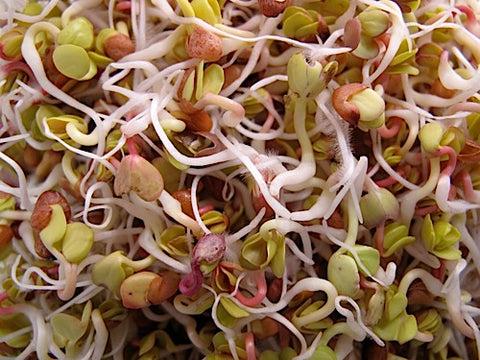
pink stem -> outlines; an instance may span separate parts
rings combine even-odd
[[[466,23],[466,27],[470,32],[478,37],[479,35],[480,37],[480,25],[477,20],[476,16],[473,10],[467,5],[460,5],[456,6],[456,8],[466,14],[467,19]]]
[[[129,154],[132,155],[138,155],[138,153],[137,149],[135,145],[135,141],[133,138],[129,138],[126,140],[126,144]]]
[[[365,277],[362,275],[360,275],[360,285],[361,289],[368,289],[377,290],[377,287],[374,286],[375,283],[373,282],[367,281]]]
[[[376,246],[381,256],[383,256],[384,250],[384,236],[385,222],[383,221],[382,223],[377,226],[376,237]]]
[[[243,305],[247,306],[252,307],[259,305],[263,301],[266,296],[267,290],[267,285],[265,277],[263,271],[257,271],[255,278],[257,286],[257,291],[256,295],[250,298],[245,297],[240,291],[237,291],[235,298],[240,301]]]
[[[244,334],[245,350],[246,350],[247,360],[255,360],[257,359],[256,354],[256,349],[254,340],[254,336],[252,332],[248,332]]]
[[[121,1],[116,5],[115,10],[122,12],[129,12],[131,9],[131,1],[129,0],[127,1]]]
[[[181,293],[187,296],[191,296],[197,293],[201,289],[203,281],[203,275],[198,265],[192,265],[192,271],[184,277],[182,279],[179,284],[179,289]]]
[[[14,61],[7,64],[2,67],[2,71],[7,74],[17,70],[26,73],[30,78],[34,78],[33,72],[27,64],[21,61]]]
[[[5,290],[4,292],[0,293],[0,316],[5,315],[10,315],[16,312],[14,306],[5,306],[7,307],[1,306],[2,302],[8,299],[8,294]]]
[[[267,118],[264,123],[260,131],[260,133],[264,133],[271,129],[272,126],[274,122],[274,117],[273,115],[269,110]],[[273,101],[271,97],[272,96],[269,96],[268,101],[269,105],[273,107]]]
[[[416,207],[415,210],[414,214],[417,216],[425,216],[438,210],[438,205],[429,205],[431,206],[421,207]]]
[[[391,127],[387,128],[385,124],[381,126],[381,127],[377,129],[378,133],[380,134],[382,138],[387,139],[394,138],[392,137],[396,136],[401,128],[402,124],[402,119],[399,117],[393,117],[392,119],[393,123]]]
[[[436,156],[448,155],[449,159],[446,167],[442,170],[441,175],[445,177],[445,175],[450,177],[453,173],[456,167],[457,155],[455,151],[452,147],[448,146],[443,146],[433,154]]]
[[[198,208],[200,216],[204,215],[206,213],[215,209],[215,207],[213,205],[209,204]]]
[[[442,282],[445,280],[446,271],[446,267],[445,260],[441,259],[440,260],[440,266],[431,270],[431,274]]]
[[[115,157],[111,157],[107,160],[117,169],[118,169],[120,165],[120,161],[116,158]]]
[[[385,188],[392,185],[396,184],[398,182],[396,178],[392,176],[387,177],[387,178],[376,181],[375,184],[380,187]],[[405,175],[404,174],[404,171],[402,170],[400,170],[396,173],[401,176]]]
[[[466,200],[476,200],[477,196],[476,196],[471,177],[469,173],[464,169],[459,173],[459,177],[462,182],[464,191],[464,195]]]
[[[3,50],[3,47],[4,45],[0,43],[0,58],[7,61],[11,61],[12,59],[6,55],[5,54]]]

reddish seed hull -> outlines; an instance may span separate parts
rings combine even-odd
[[[38,198],[31,216],[31,225],[34,230],[40,231],[48,225],[50,221],[52,213],[51,205],[57,204],[61,206],[65,214],[67,221],[71,218],[71,211],[70,206],[66,198],[57,191],[50,190],[41,194]]]

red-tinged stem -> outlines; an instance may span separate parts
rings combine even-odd
[[[460,5],[456,6],[456,8],[463,12],[466,15],[467,19],[466,24],[466,28],[476,36],[480,36],[480,25],[477,20],[476,16],[472,8],[471,8],[467,5]]]
[[[181,293],[187,296],[191,296],[197,293],[201,289],[203,280],[203,276],[200,270],[198,265],[192,265],[192,271],[184,277],[182,279],[179,284],[179,289]]]
[[[456,187],[457,186],[451,185],[450,192],[449,190],[448,200],[450,201],[454,200],[457,194]]]
[[[126,143],[127,149],[130,155],[138,155],[138,152],[136,147],[136,143],[134,139],[135,138],[128,138],[127,140],[126,138]]]
[[[0,58],[7,61],[11,61],[12,59],[6,55],[5,54],[3,50],[4,45],[0,43]]]
[[[445,260],[441,259],[440,260],[440,265],[438,268],[434,269],[431,270],[431,274],[442,282],[444,282],[446,273],[446,267]]]
[[[270,130],[274,122],[274,117],[273,115],[269,110],[268,115],[260,131],[260,133],[264,133]],[[268,99],[268,104],[273,107],[273,101],[270,95]]]
[[[207,205],[205,205],[198,208],[200,216],[204,215],[206,213],[215,209],[215,207],[213,205],[209,204]]]
[[[476,198],[476,196],[471,177],[469,173],[464,169],[462,170],[461,170],[458,176],[461,181],[463,185],[465,199],[468,200],[472,200]]]
[[[255,345],[254,336],[252,332],[248,332],[244,334],[245,350],[246,350],[247,360],[255,360],[257,359],[256,354],[256,349]]]
[[[131,1],[127,0],[129,1],[121,1],[116,5],[115,10],[122,12],[129,12],[131,9]]]
[[[457,155],[455,151],[452,147],[448,146],[442,146],[441,148],[434,153],[434,155],[440,157],[438,156],[448,155],[449,159],[446,167],[442,170],[441,175],[446,175],[450,177],[453,173],[455,169],[457,160]]]
[[[421,207],[416,207],[415,210],[414,214],[417,216],[425,216],[428,214],[430,214],[438,210],[438,205],[429,205],[431,206]]]
[[[257,291],[256,295],[250,298],[245,297],[239,290],[234,297],[244,305],[246,306],[253,307],[258,305],[265,299],[267,292],[267,285],[265,277],[263,271],[257,271],[255,278],[257,287]]]
[[[30,78],[34,78],[33,72],[27,64],[21,61],[14,61],[7,64],[2,67],[2,71],[7,74],[17,70],[26,73]]]
[[[381,256],[383,256],[384,250],[384,236],[385,222],[383,221],[377,226],[376,237],[376,246]]]
[[[398,181],[395,177],[391,176],[387,177],[387,178],[376,181],[375,184],[380,187],[385,188],[392,185],[396,184]],[[403,177],[405,173],[404,172],[403,170],[400,170],[396,172],[399,176]]]
[[[360,288],[362,289],[366,289],[377,290],[378,286],[374,286],[376,285],[376,283],[368,281],[366,279],[364,276],[360,275]]]
[[[107,160],[117,169],[118,169],[120,165],[120,161],[116,158],[115,157],[111,157]]]
[[[290,332],[284,325],[280,324],[279,330],[280,346],[282,348],[288,347],[290,342],[291,336]]]
[[[10,315],[15,313],[15,311],[14,306],[8,306],[4,307],[1,305],[3,301],[7,300],[8,298],[8,294],[5,290],[4,292],[0,293],[0,316],[5,315]]]
[[[383,125],[379,128],[377,130],[381,137],[385,139],[389,139],[392,138],[397,135],[402,125],[402,119],[399,117],[393,117],[392,119],[393,123],[391,127],[387,128],[385,124]]]

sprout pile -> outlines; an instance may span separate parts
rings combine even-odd
[[[0,357],[16,359],[134,359],[283,360],[426,359],[430,360],[479,359],[480,349],[480,3],[475,0],[56,0],[1,0],[0,11]]]

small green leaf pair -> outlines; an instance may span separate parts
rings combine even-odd
[[[298,39],[304,39],[309,37],[318,35],[319,31],[319,14],[313,10],[308,10],[302,7],[290,6],[285,9],[282,20],[282,30],[287,37]]]
[[[245,114],[247,117],[252,118],[259,114],[265,110],[263,103],[257,98],[251,95],[249,95],[242,101],[242,105],[245,109]],[[256,95],[261,98],[265,101],[269,99],[270,95],[265,89],[256,89]]]
[[[4,337],[14,332],[32,325],[26,316],[20,313],[15,314],[11,315],[0,316],[0,336]],[[14,348],[23,349],[30,343],[31,339],[31,333],[27,333],[5,340],[6,344]]]
[[[304,333],[317,334],[321,330],[325,329],[331,326],[334,322],[329,318],[324,318],[318,319],[317,315],[319,310],[321,310],[325,302],[323,301],[316,301],[312,303],[312,299],[309,298],[298,308],[294,311],[292,318],[292,323],[299,329]]]
[[[231,355],[230,347],[228,341],[224,332],[218,332],[213,336],[212,341],[215,351],[214,353],[208,355],[206,359],[209,360],[229,359]],[[243,360],[247,360],[247,354],[245,348],[245,343],[243,337],[239,336],[234,339],[235,347],[238,357]]]
[[[213,233],[221,234],[225,232],[229,225],[229,220],[226,215],[215,210],[207,212],[201,216],[202,221],[209,230]]]
[[[223,6],[223,1],[220,2],[216,0],[195,0],[191,1],[183,0],[176,0],[181,9],[185,17],[195,17],[199,18],[203,20],[211,25],[214,25],[222,22],[221,9],[222,4]]]
[[[225,297],[221,297],[220,302],[217,308],[217,316],[219,321],[225,326],[230,328],[234,326],[238,319],[246,317],[250,315],[250,313],[236,305],[232,299]]]
[[[365,276],[373,275],[378,271],[380,264],[380,255],[378,251],[372,247],[364,245],[354,245],[354,249],[360,261],[368,272],[367,274],[359,265],[351,253],[344,253],[342,249],[333,254],[328,261],[327,272],[328,279],[335,287],[339,294],[349,296],[355,299],[360,297],[362,293],[360,286],[360,278],[359,271]]]
[[[184,257],[189,256],[189,249],[187,241],[186,231],[184,226],[179,225],[172,225],[163,231],[159,238],[157,242],[161,248],[169,254],[175,256],[180,256]]]
[[[85,305],[80,320],[75,316],[65,313],[61,313],[54,315],[50,321],[50,325],[52,326],[54,340],[57,345],[62,348],[65,348],[67,356],[74,357],[78,349],[77,343],[87,332],[90,322],[90,318],[92,311],[92,304],[89,300]]]
[[[141,271],[154,263],[154,257],[148,257],[144,259],[136,261],[130,259],[123,255],[122,251],[116,251],[106,256],[92,266],[92,280],[95,285],[104,285],[118,297],[120,297],[120,286],[127,276],[131,275],[136,271]]]
[[[408,236],[408,229],[405,225],[395,222],[388,224],[384,229],[383,239],[383,248],[384,250],[382,256],[384,257],[388,257],[399,251],[416,240],[414,236]]]
[[[394,219],[398,216],[400,209],[398,201],[394,195],[388,190],[384,188],[375,187],[360,199],[360,207],[362,214],[364,227],[372,228],[383,223],[388,219]]]
[[[400,163],[403,159],[403,155],[400,152],[400,148],[397,144],[386,147],[382,155],[387,163],[391,166],[394,167]]]
[[[421,233],[423,241],[427,250],[440,258],[448,260],[454,260],[462,258],[461,251],[455,246],[461,238],[461,233],[451,224],[447,221],[442,219],[433,222],[429,213],[425,218],[422,225]]]
[[[375,38],[383,34],[389,27],[389,18],[387,14],[381,10],[371,7],[370,7],[360,13],[356,18],[361,23],[361,28],[360,41],[357,47],[354,49],[353,54],[358,57],[366,60],[371,59],[378,55],[379,50],[379,46],[376,41]]]
[[[181,97],[193,104],[194,104],[206,93],[218,94],[222,88],[224,81],[224,75],[223,68],[217,64],[211,64],[204,70],[204,61],[200,61],[195,69],[188,74],[181,93]]]
[[[90,57],[87,51],[83,48],[79,46],[71,44],[64,44],[56,47],[53,53],[53,61],[58,71],[69,78],[80,81],[91,80],[97,73],[97,65]]]
[[[13,61],[22,59],[21,48],[22,43],[24,35],[26,31],[26,27],[20,25],[4,33],[0,38],[0,47],[2,55],[9,60]]]
[[[42,230],[41,230],[39,235],[44,244],[48,247],[56,247],[60,249],[67,261],[74,263],[79,263],[87,257],[94,242],[94,235],[93,230],[83,223],[77,222],[68,223],[63,209],[60,205],[54,204],[56,205],[50,205],[52,209],[52,215],[49,224]]]
[[[285,347],[279,352],[271,350],[266,350],[261,353],[259,360],[291,360],[297,356],[296,351],[290,347]],[[315,351],[312,356],[318,356],[314,358],[310,356],[310,359],[319,360],[336,360],[336,358],[331,358],[327,357],[327,358],[318,357],[319,353]],[[324,351],[324,345],[320,345],[316,348],[320,349],[322,355]]]
[[[180,313],[188,315],[199,315],[210,309],[214,303],[215,299],[212,293],[202,288],[202,289],[195,294],[188,296],[181,294],[179,294],[175,297],[173,302],[175,307]]]
[[[138,360],[151,360],[158,359],[162,358],[162,351],[168,351],[168,353],[175,353],[177,348],[177,347],[170,337],[166,331],[162,330],[156,330],[143,337],[140,341],[140,344],[138,352],[139,357]]]
[[[418,47],[411,50],[408,47],[408,42],[405,40],[403,40],[399,47],[395,56],[390,63],[386,71],[389,74],[406,74],[414,76],[418,75],[420,72],[418,68],[414,65],[415,56],[418,51]]]
[[[417,332],[417,324],[415,316],[407,314],[406,309],[408,302],[406,295],[402,293],[398,292],[391,288],[385,293],[385,310],[382,318],[378,324],[374,328],[375,333],[384,340],[389,341],[398,341],[401,345],[413,339]]]
[[[324,67],[317,61],[310,65],[301,53],[295,53],[290,59],[287,65],[287,70],[289,91],[293,96],[297,96],[304,99],[314,98],[324,89],[335,74],[339,65],[335,62],[330,62]]]
[[[245,240],[242,246],[240,254],[240,265],[244,268],[250,270],[255,270],[264,269],[268,266],[270,266],[275,276],[282,278],[285,266],[285,236],[272,229],[266,236],[262,236],[261,233],[256,233]]]

